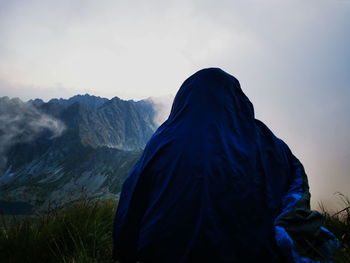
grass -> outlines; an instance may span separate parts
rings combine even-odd
[[[111,262],[111,252],[112,246],[111,237],[112,225],[115,209],[115,202],[111,200],[103,200],[103,201],[83,199],[60,208],[54,209],[45,214],[39,215],[32,217],[2,217],[2,227],[0,227],[0,261],[12,263],[23,262],[38,262],[91,263],[99,262],[104,263]]]
[[[112,243],[111,236],[112,226],[116,203],[114,200],[90,200],[84,197],[83,199],[49,211],[48,213],[32,216],[0,216],[0,261],[4,263],[45,262],[50,263],[60,262],[67,263],[104,263],[113,262],[111,259]],[[325,217],[325,226],[330,230],[339,238],[343,245],[337,254],[334,262],[339,263],[350,263],[350,200],[342,195],[344,203],[344,209],[340,212],[335,214],[331,214],[321,205],[321,209]]]
[[[350,199],[339,192],[338,194],[343,204],[343,209],[336,213],[332,214],[329,213],[321,203],[320,205],[320,209],[322,213],[323,213],[325,217],[325,221],[324,226],[336,235],[337,238],[341,241],[342,245],[341,249],[338,252],[335,257],[334,262],[339,263],[350,263]]]

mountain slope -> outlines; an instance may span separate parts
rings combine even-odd
[[[58,205],[75,199],[82,193],[95,197],[118,193],[130,169],[138,159],[146,143],[156,129],[157,125],[154,121],[155,114],[154,105],[147,101],[125,101],[116,97],[110,100],[92,96],[86,95],[73,97],[67,100],[59,99],[52,100],[47,103],[37,100],[25,103],[44,116],[48,123],[61,123],[64,127],[62,134],[58,136],[53,136],[54,125],[48,126],[36,131],[32,140],[20,140],[12,143],[4,153],[8,159],[0,177],[0,200],[8,206],[8,202],[23,202],[29,204],[36,210],[45,209],[54,204]],[[0,107],[6,108],[5,103],[0,100]],[[7,133],[4,127],[0,132]],[[0,112],[0,121],[4,119]],[[16,124],[20,127],[21,123]]]

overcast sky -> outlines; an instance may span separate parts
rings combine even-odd
[[[175,94],[182,82],[197,70],[206,67],[219,67],[239,78],[243,90],[255,106],[256,117],[266,123],[276,135],[285,141],[304,165],[310,181],[313,202],[332,200],[334,192],[339,191],[350,196],[350,0],[311,0],[271,1],[256,0],[198,1],[192,0],[180,1],[62,0],[58,1],[40,0],[0,0],[0,96],[19,97],[25,100],[36,98],[47,100],[53,97],[67,98],[73,95],[86,93],[109,98],[116,96],[125,99],[141,99],[151,96]]]

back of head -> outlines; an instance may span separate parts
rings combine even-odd
[[[221,123],[221,125],[229,125],[235,123],[237,127],[240,126],[238,122],[250,122],[254,121],[254,111],[253,106],[241,89],[239,82],[236,78],[229,74],[218,68],[207,68],[197,72],[188,78],[181,86],[174,100],[168,122],[175,122],[182,121],[204,126],[211,125],[217,123]]]

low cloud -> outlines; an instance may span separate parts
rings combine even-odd
[[[166,96],[154,97],[150,97],[146,100],[149,102],[153,105],[154,111],[155,109],[154,123],[158,125],[158,126],[162,124],[168,117],[169,116],[174,97],[173,95],[164,95]]]
[[[18,143],[28,143],[32,141],[44,131],[47,130],[51,133],[50,140],[60,136],[64,132],[65,128],[64,124],[60,121],[42,112],[30,103],[26,103],[17,98],[11,99],[7,97],[2,97],[0,100],[0,172],[6,167],[7,159],[7,152],[10,148],[12,146]]]

